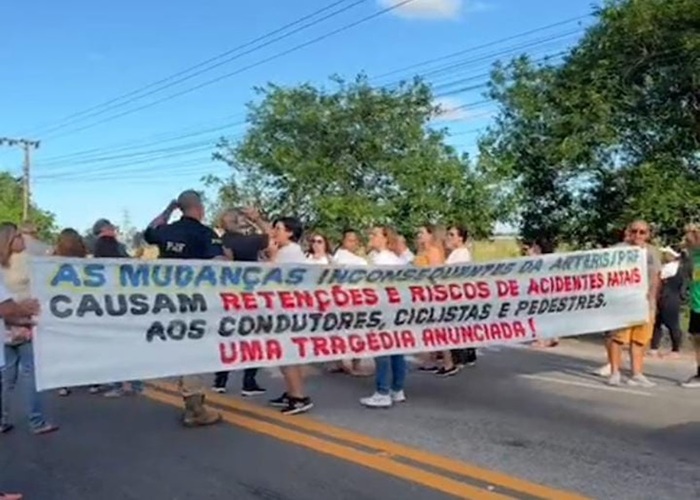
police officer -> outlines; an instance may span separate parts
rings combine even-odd
[[[159,257],[167,259],[226,259],[222,243],[218,235],[210,228],[202,223],[205,211],[201,196],[195,190],[187,190],[180,194],[176,200],[171,201],[166,210],[150,223],[144,234],[144,238],[146,242],[159,248]],[[218,423],[222,418],[220,414],[205,407],[205,385],[202,375],[180,376],[179,383],[184,402],[185,410],[182,423],[188,427],[204,426]],[[176,222],[168,223],[169,218],[177,208],[182,212],[182,217]]]

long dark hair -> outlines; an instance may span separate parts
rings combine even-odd
[[[83,238],[75,229],[70,228],[66,228],[59,234],[54,251],[54,255],[64,257],[86,257],[88,253],[87,247]]]

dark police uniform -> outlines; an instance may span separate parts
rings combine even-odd
[[[165,224],[155,227],[149,227],[144,234],[145,241],[149,244],[158,246],[160,253],[160,258],[171,259],[211,259],[225,255],[222,242],[218,235],[210,228],[194,218],[184,216],[179,220],[169,224]]]
[[[160,258],[171,259],[211,259],[225,255],[221,240],[213,230],[194,218],[184,216],[179,220],[172,223],[148,228],[144,234],[144,238],[147,243],[158,246],[160,253]],[[179,377],[179,387],[185,402],[185,412],[183,421],[186,426],[194,426],[209,425],[220,421],[222,416],[217,412],[213,412],[204,406],[205,394],[205,382],[202,375],[193,374]]]

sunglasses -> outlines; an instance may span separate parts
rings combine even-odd
[[[312,244],[322,244],[325,242],[321,239],[314,239],[310,242],[312,242]]]
[[[648,233],[649,232],[645,229],[631,229],[630,232],[631,234],[635,234],[644,235]]]

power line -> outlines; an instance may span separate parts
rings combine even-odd
[[[54,138],[61,137],[79,132],[152,107],[201,89],[259,66],[298,51],[309,46],[351,29],[399,8],[416,0],[403,0],[403,1],[364,17],[360,19],[307,41],[296,45],[291,48],[245,66],[234,71],[206,81],[194,86],[126,111],[108,117],[88,125],[71,130],[64,134],[60,134]]]
[[[58,121],[59,123],[48,130],[41,130],[44,135],[51,133],[77,121],[101,114],[105,110],[95,113],[103,108],[113,109],[115,104],[120,103],[116,108],[142,98],[220,66],[254,51],[258,50],[345,11],[367,0],[361,0],[357,1],[332,14],[273,40],[211,66],[211,64],[221,60],[241,50],[254,45],[327,11],[332,9],[341,4],[348,2],[348,0],[339,0],[254,39],[187,68],[109,100],[70,115]],[[201,68],[206,68],[191,75],[173,82],[178,78],[191,73]],[[155,87],[159,88],[146,94],[139,95]],[[121,102],[127,98],[127,102]]]
[[[522,50],[529,47],[552,41],[572,33],[571,31],[564,34],[537,40],[522,44],[505,48],[489,54],[452,63],[447,67],[431,69],[429,74],[434,74],[439,72],[446,73],[452,68],[455,69],[460,66],[463,69],[473,63],[486,60],[491,57],[502,56],[510,53],[515,50]],[[490,42],[480,46],[467,48],[451,54],[434,58],[424,62],[415,64],[409,67],[415,67],[425,65],[434,61],[444,60],[452,57],[456,54],[461,54],[479,49],[479,47],[490,47],[511,40],[568,23],[587,16],[582,16],[570,19],[531,30]],[[71,154],[49,158],[49,162],[53,162],[53,160],[62,160],[90,153],[100,153],[104,152],[104,148],[98,148]],[[114,152],[130,149],[129,145],[119,148],[109,149]],[[394,74],[402,70],[396,70],[386,74]],[[181,137],[189,137],[196,134],[187,134]],[[156,141],[143,145],[154,145]],[[46,160],[40,165],[47,165]],[[203,134],[208,132],[202,131],[199,135]],[[169,140],[176,140],[175,137]],[[222,130],[227,127],[221,127]]]
[[[514,35],[478,45],[469,47],[440,57],[428,59],[402,68],[378,75],[372,79],[380,79],[410,70],[419,67],[449,59],[469,52],[486,48],[502,43],[543,31],[575,22],[591,17],[593,14],[587,14],[570,18],[562,21],[523,32]]]
[[[169,175],[177,163],[166,162],[159,166],[149,167],[147,171],[137,165],[187,156],[211,151],[212,144],[200,144],[192,143],[187,150],[179,151],[172,151],[166,154],[158,154],[154,157],[148,158],[141,158],[135,161],[130,161],[93,168],[88,171],[54,172],[36,177],[43,181],[51,181],[71,179],[83,181],[88,179],[101,180],[109,180],[120,179],[127,175],[131,177],[142,173],[152,174],[154,179]],[[473,110],[493,101],[487,99],[468,103],[444,111],[448,112],[468,108]],[[211,155],[208,160],[196,158],[183,160],[186,164],[201,165],[207,163],[212,164]],[[120,169],[117,173],[114,169]]]
[[[68,160],[98,157],[107,153],[113,153],[141,148],[193,137],[209,133],[221,131],[235,127],[245,125],[247,121],[239,119],[239,120],[226,122],[225,124],[203,129],[195,129],[193,132],[185,133],[187,131],[192,131],[193,127],[187,127],[183,129],[178,129],[175,135],[171,132],[156,134],[135,142],[130,140],[116,143],[112,146],[106,146],[77,151],[73,153],[69,153],[55,156],[51,156],[37,163],[37,166],[44,166],[58,163],[62,163]]]
[[[440,68],[434,68],[429,72],[433,74],[440,73],[446,74],[457,68],[465,68],[469,62],[476,62],[490,56],[501,55],[508,52],[546,43],[550,43],[555,40],[576,33],[571,31],[539,39],[502,50],[496,53],[474,59],[452,63],[448,67]],[[140,157],[138,162],[131,161],[125,164],[109,165],[91,173],[98,173],[105,170],[112,170],[119,167],[152,162],[162,158],[159,156],[153,157],[163,150],[148,150],[126,155],[118,155],[117,158],[111,157],[91,157],[92,161],[83,161],[78,163],[86,163],[95,161],[102,162],[131,157]],[[488,82],[451,90],[435,95],[439,97],[475,90],[486,87]],[[446,89],[468,80],[474,80],[478,77],[489,77],[488,73],[441,84],[434,89],[441,90]],[[182,145],[167,149],[167,151],[175,151],[167,157],[182,156],[196,152],[188,149],[189,145]],[[445,110],[447,112],[460,110],[468,107],[472,108],[493,102],[492,100],[484,100],[474,103],[464,104],[453,109]],[[184,136],[201,135],[205,131],[192,134],[187,134]],[[59,176],[72,175],[69,173],[59,172]],[[131,150],[128,146],[120,149]],[[554,56],[559,56],[564,52],[560,52]],[[551,55],[544,58],[545,60],[552,57]],[[440,60],[445,58],[441,57],[433,60]],[[205,143],[203,149],[208,147]],[[122,171],[120,175],[127,174]],[[146,155],[152,155],[145,159]]]

